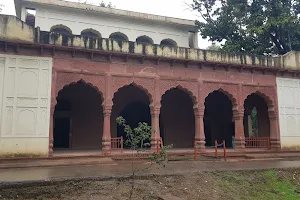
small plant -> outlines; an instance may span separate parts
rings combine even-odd
[[[126,124],[126,120],[122,117],[118,117],[116,120],[118,125],[123,126],[126,134],[125,145],[130,147],[131,149],[139,151],[143,151],[145,147],[149,147],[150,145],[149,140],[150,142],[151,132],[151,126],[144,122],[139,122],[137,127],[132,130],[132,128],[128,125]]]
[[[126,124],[126,120],[121,116],[116,119],[117,124],[124,127],[124,131],[126,134],[125,145],[126,145],[132,149],[133,153],[139,154],[141,152],[145,150],[145,148],[146,148],[151,146],[149,142],[150,141],[152,128],[147,123],[143,122],[139,122],[137,127],[133,129],[128,125]],[[136,173],[144,170],[148,169],[154,165],[152,164],[163,165],[165,168],[165,161],[167,161],[167,154],[166,150],[171,147],[161,147],[158,152],[152,153],[149,157],[149,158],[152,162],[147,167],[142,169],[137,166],[133,161],[133,158],[132,161],[132,173],[131,188],[130,192],[129,199],[132,199],[133,194],[135,187],[135,179]]]

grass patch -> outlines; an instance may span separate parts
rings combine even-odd
[[[229,199],[252,200],[292,200],[300,200],[299,189],[299,174],[296,179],[296,175],[299,171],[295,173],[291,171],[269,170],[267,171],[262,171],[240,172],[217,172],[213,174],[217,177],[218,183],[219,191],[224,194],[223,197]]]

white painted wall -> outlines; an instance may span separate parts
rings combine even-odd
[[[188,29],[183,27],[172,25],[165,23],[159,23],[149,22],[144,20],[130,19],[125,19],[124,17],[113,15],[104,15],[99,13],[95,14],[84,11],[79,10],[38,5],[28,5],[28,7],[36,9],[36,26],[40,27],[42,31],[50,31],[50,28],[55,25],[62,24],[70,28],[73,34],[80,35],[82,30],[91,28],[96,30],[100,32],[103,38],[108,38],[111,33],[116,32],[121,32],[127,35],[130,41],[136,41],[136,38],[143,35],[146,35],[152,38],[155,44],[160,44],[161,40],[169,38],[177,42],[178,46],[183,47],[189,47],[189,36]],[[21,19],[25,22],[25,12],[26,4],[22,6]]]
[[[39,154],[48,154],[49,138],[50,104],[52,68],[52,58],[6,55],[0,54],[0,154],[14,154],[18,153]]]
[[[278,99],[279,109],[279,119],[280,127],[281,145],[283,147],[300,146],[300,80],[287,78],[277,78]]]

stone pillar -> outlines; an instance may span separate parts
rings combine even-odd
[[[54,134],[54,117],[55,105],[53,108],[51,105],[50,112],[50,120],[49,135],[49,145],[48,149],[49,147],[48,157],[52,157],[53,155],[53,150]]]
[[[151,150],[154,151],[156,150],[157,141],[160,137],[160,131],[159,122],[160,108],[156,107],[158,108],[151,109],[151,123],[152,127],[151,138]]]
[[[110,123],[111,113],[112,107],[105,107],[103,110],[104,120],[103,129],[102,146],[102,150],[104,154],[110,154],[111,150],[111,138]]]
[[[270,111],[270,110],[268,111],[270,123],[270,137],[271,149],[274,150],[280,150],[280,142],[279,129],[279,125],[278,116],[276,112],[274,111]]]
[[[205,141],[204,124],[203,120],[204,114],[204,108],[199,108],[201,109],[194,110],[195,122],[195,142],[199,143],[198,144],[197,146],[200,145],[200,152],[203,153],[206,151],[205,146]]]
[[[245,149],[245,143],[244,126],[243,122],[244,112],[242,111],[233,111],[233,116],[235,124],[235,146],[236,150],[237,150],[241,151]]]

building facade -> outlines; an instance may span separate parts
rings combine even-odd
[[[141,13],[101,7],[85,4],[81,4],[57,0],[50,1],[44,0],[28,0],[23,1],[15,0],[17,16],[23,21],[32,23],[40,28],[41,31],[52,31],[61,28],[66,30],[69,34],[80,35],[88,34],[104,38],[120,38],[129,41],[142,41],[154,44],[160,44],[164,41],[177,46],[197,48],[197,35],[194,21],[190,20],[178,19]],[[34,21],[33,23],[32,15],[34,15]]]
[[[300,125],[300,84],[299,79],[291,78],[287,78],[277,77],[278,102],[279,108],[280,133],[281,139],[281,146],[285,148],[286,147],[292,147],[296,148],[300,145],[299,141],[300,133],[299,135]]]
[[[56,149],[101,149],[106,153],[110,152],[111,138],[124,136],[124,130],[117,126],[116,117],[123,116],[132,127],[143,120],[152,126],[151,144],[154,149],[158,139],[162,138],[165,145],[172,144],[175,149],[193,148],[195,140],[200,151],[205,152],[206,147],[213,146],[215,141],[219,143],[225,140],[228,147],[234,147],[239,152],[251,147],[250,138],[268,138],[271,149],[278,150],[282,147],[294,146],[300,144],[298,127],[300,123],[299,102],[299,52],[292,52],[287,55],[276,57],[265,57],[235,54],[202,50],[196,48],[197,35],[191,21],[117,10],[61,1],[32,0],[16,1],[17,15],[27,23],[13,16],[0,15],[0,111],[1,123],[0,152],[4,154],[9,153],[31,153],[51,156]],[[26,14],[27,9],[35,10],[35,16]],[[109,19],[101,21],[102,16]],[[76,12],[76,18],[71,14]],[[145,37],[138,39],[140,35]]]

